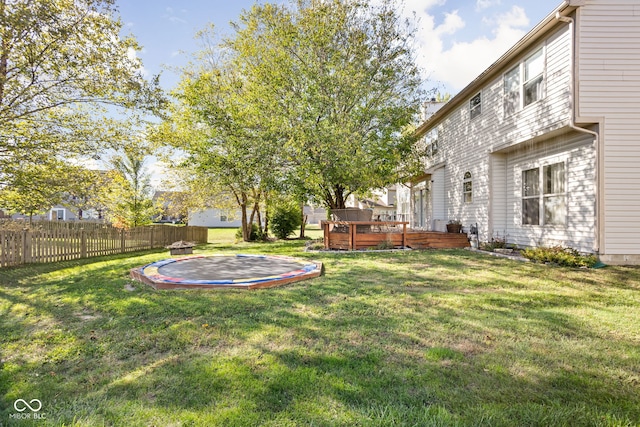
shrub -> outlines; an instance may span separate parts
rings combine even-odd
[[[273,214],[270,219],[271,223],[271,229],[276,237],[279,239],[285,239],[295,231],[301,224],[301,208],[299,204],[292,202],[282,202],[275,207]]]
[[[596,255],[585,255],[574,249],[560,246],[555,246],[553,247],[542,247],[526,249],[522,251],[522,255],[532,261],[542,263],[548,263],[570,267],[593,267],[597,261]]]
[[[395,247],[392,241],[390,240],[386,240],[379,243],[378,244],[375,249],[380,250],[385,250],[392,249]]]
[[[319,238],[321,239],[316,239],[308,241],[305,245],[308,250],[324,250],[324,247],[323,238]]]
[[[249,239],[250,241],[254,241],[261,240],[262,236],[259,229],[258,225],[256,223],[252,223],[251,226],[250,238]],[[237,241],[238,240],[243,240],[242,227],[239,227],[236,232],[235,236]]]
[[[486,242],[481,244],[481,248],[482,250],[494,252],[496,248],[506,248],[506,238],[502,238],[498,237],[492,238],[490,242]]]

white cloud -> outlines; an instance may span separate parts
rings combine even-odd
[[[171,7],[166,7],[165,10],[166,14],[163,16],[166,18],[171,22],[183,24],[186,24],[187,22],[186,20],[177,16],[173,8]],[[187,12],[187,11],[188,10],[184,9],[179,10],[184,14]]]
[[[462,18],[458,15],[458,11],[456,10],[450,13],[445,13],[445,18],[442,24],[435,28],[436,34],[441,35],[453,35],[459,30],[465,27],[465,23]]]
[[[493,6],[496,6],[501,4],[501,0],[477,0],[476,3],[476,11],[480,11],[489,8]]]
[[[164,189],[166,186],[163,180],[167,175],[169,169],[167,164],[161,161],[154,157],[147,158],[148,164],[146,162],[145,164],[147,171],[151,178],[151,185],[156,189]]]
[[[136,50],[132,47],[128,47],[126,55],[131,64],[135,64],[133,67],[140,71],[144,76],[148,76],[148,71],[145,69],[140,60],[137,56],[137,54]]]
[[[421,47],[421,51],[418,58],[419,65],[429,73],[429,83],[439,86],[444,85],[446,91],[454,93],[462,89],[503,54],[518,40],[524,35],[529,23],[527,16],[522,8],[515,6],[510,10],[503,14],[484,20],[494,28],[490,36],[478,36],[462,42],[463,35],[461,30],[466,29],[465,21],[457,10],[444,14],[444,21],[439,25],[435,25],[435,17],[426,12],[418,14],[421,20],[418,35],[418,42]]]
[[[513,6],[509,12],[502,14],[498,16],[498,21],[502,26],[506,25],[510,27],[529,27],[529,20],[524,9],[518,6]]]
[[[404,10],[405,14],[409,14],[414,11],[420,16],[426,13],[427,11],[436,6],[441,6],[445,4],[447,0],[405,0],[405,6]]]

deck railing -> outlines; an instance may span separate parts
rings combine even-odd
[[[341,249],[352,250],[376,247],[386,241],[386,246],[401,247],[407,247],[407,228],[408,222],[396,221],[322,221],[321,225],[323,229],[324,243],[325,249]]]
[[[451,233],[431,231],[411,230],[407,226],[410,222],[400,221],[322,221],[321,225],[323,229],[325,249],[354,250],[388,248],[410,248],[414,249],[461,248],[470,246],[466,233]]]

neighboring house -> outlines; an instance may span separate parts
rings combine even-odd
[[[95,209],[91,209],[82,211],[76,208],[71,208],[68,206],[56,205],[47,212],[43,214],[35,215],[31,218],[34,220],[57,221],[74,221],[79,219],[78,215],[81,213],[81,220],[102,220],[101,213]],[[15,214],[10,217],[15,220],[25,220],[29,218],[28,215],[20,214]]]
[[[357,208],[366,209],[373,209],[372,219],[376,221],[396,221],[402,219],[398,219],[396,200],[396,185],[392,185],[381,190],[374,192],[373,198],[370,198],[359,200]]]
[[[200,226],[214,228],[237,228],[241,227],[241,213],[240,209],[234,210],[210,208],[198,211],[190,212],[188,224],[194,226]],[[319,224],[319,222],[327,218],[326,209],[319,207],[314,208],[306,205],[304,207],[304,213],[307,217],[307,224]]]
[[[319,225],[321,221],[327,220],[327,210],[323,207],[315,207],[308,205],[304,205],[303,210],[304,214],[306,217],[307,224]]]
[[[409,182],[413,226],[434,229],[453,219],[461,220],[466,230],[477,223],[481,242],[498,237],[520,246],[543,246],[560,245],[598,254],[603,262],[614,264],[640,264],[640,120],[640,11],[637,0],[572,0],[564,2],[499,59],[418,128],[424,151],[424,175]]]
[[[159,215],[154,220],[154,222],[163,223],[180,223],[184,221],[184,212],[187,210],[182,208],[181,201],[188,197],[185,193],[174,191],[155,191],[152,198],[154,205],[158,207],[160,211]]]
[[[189,212],[188,223],[191,226],[198,226],[214,228],[236,228],[241,227],[241,214],[240,210],[231,210],[210,208],[212,209],[204,209],[199,211]]]

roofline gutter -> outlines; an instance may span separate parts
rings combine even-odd
[[[602,164],[599,132],[577,125],[576,121],[578,105],[577,101],[576,84],[576,74],[575,70],[576,62],[576,48],[575,19],[569,16],[564,15],[558,10],[555,15],[555,19],[568,24],[571,41],[571,51],[569,61],[570,78],[569,87],[571,111],[569,125],[570,128],[579,132],[588,134],[594,137],[595,159],[596,163],[595,172],[595,219],[596,219],[594,252],[598,254],[601,247],[601,236],[603,236],[603,222],[601,219],[602,208],[603,202],[599,196],[601,194],[601,180],[602,174],[600,170]]]

